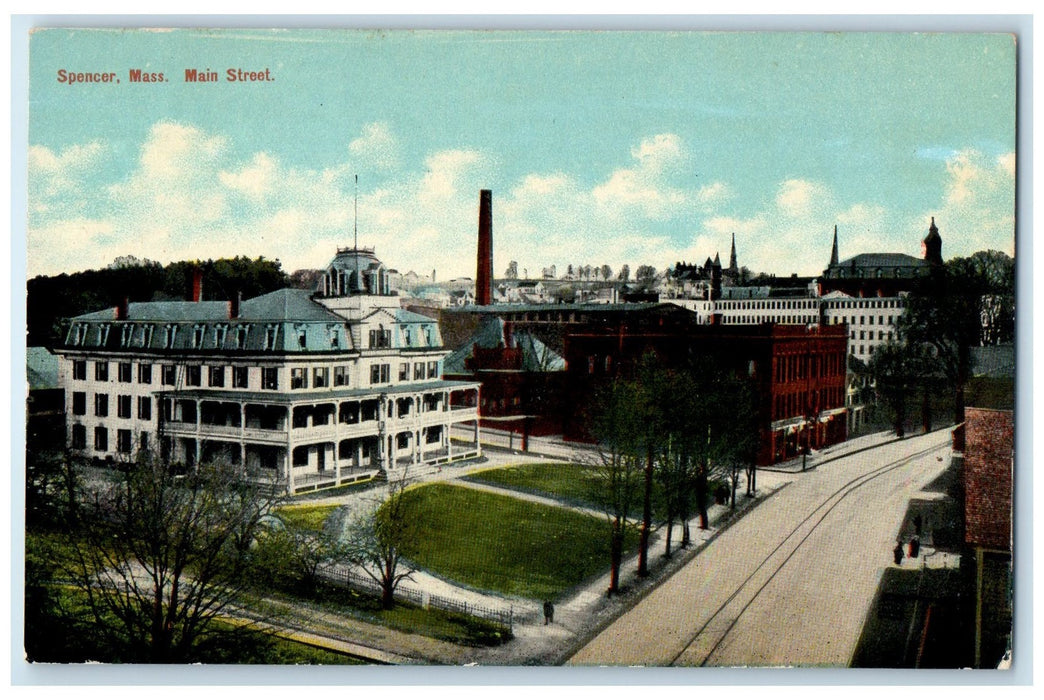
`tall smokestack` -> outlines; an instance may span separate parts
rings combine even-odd
[[[191,301],[196,302],[200,302],[202,299],[202,294],[203,274],[201,269],[194,266],[192,276],[192,284]]]
[[[492,190],[480,190],[479,221],[479,235],[477,255],[477,267],[475,301],[479,305],[490,305],[492,300],[493,271],[492,248]]]

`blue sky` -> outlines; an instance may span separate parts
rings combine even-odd
[[[323,30],[50,30],[34,32],[30,45],[28,275],[51,274],[103,266],[122,254],[167,261],[241,254],[279,259],[286,270],[325,266],[337,246],[352,244],[354,175],[359,175],[359,241],[399,271],[437,272],[439,279],[474,275],[478,190],[493,189],[495,273],[501,274],[511,260],[535,277],[544,266],[650,264],[662,269],[680,259],[699,262],[720,252],[725,262],[735,232],[740,264],[764,272],[815,274],[828,262],[833,226],[838,225],[842,258],[870,250],[918,255],[931,216],[939,224],[946,258],[991,248],[1014,254],[1015,44],[1010,35],[847,33],[378,32]],[[57,80],[58,70],[115,73],[121,84],[66,85]],[[225,69],[270,70],[272,83],[227,83]],[[187,68],[216,70],[223,80],[213,84],[185,84]],[[164,73],[168,82],[156,85],[128,83],[129,69]]]

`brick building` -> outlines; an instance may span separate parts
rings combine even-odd
[[[1014,411],[967,407],[965,412],[966,426],[964,461],[965,521],[965,542],[974,552],[975,584],[975,667],[995,667],[1009,647],[1012,621],[1011,555],[1012,551],[1012,499],[1014,431]]]

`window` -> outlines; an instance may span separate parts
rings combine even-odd
[[[338,366],[334,368],[334,386],[348,386],[349,384],[348,366]]]
[[[211,387],[224,387],[225,383],[225,366],[210,366],[208,372],[208,385]]]
[[[125,324],[121,329],[121,347],[129,347],[133,338],[134,328],[134,324]]]
[[[138,382],[141,384],[151,384],[152,380],[152,365],[143,363],[138,365]]]
[[[186,367],[185,382],[187,386],[192,386],[197,387],[201,386],[201,367],[198,365],[190,365]]]
[[[108,450],[107,428],[99,426],[95,428],[94,443],[94,447],[96,451],[104,452]]]
[[[409,381],[410,365],[407,361],[407,363],[401,363],[399,368],[399,372],[398,379],[401,381]]]
[[[391,346],[391,334],[390,330],[384,329],[382,326],[377,329],[371,329],[369,332],[369,348],[386,348]]]
[[[86,449],[86,427],[82,425],[76,424],[72,426],[72,442],[71,447],[74,449]]]
[[[108,394],[95,394],[95,415],[101,417],[106,417],[108,414]]]
[[[101,325],[99,329],[99,345],[103,347],[107,345],[107,343],[111,327],[108,323]]]
[[[144,452],[148,452],[149,448],[149,433],[144,431],[140,433],[139,446],[139,451]]]
[[[205,329],[205,327],[201,325],[196,325],[193,327],[192,342],[192,348],[198,349],[202,346]]]
[[[233,378],[233,386],[236,388],[248,388],[248,367],[244,366],[235,366],[232,368]]]
[[[329,386],[329,368],[322,367],[320,368],[315,368],[313,372],[313,387],[317,388]]]
[[[333,350],[339,348],[340,344],[340,335],[336,326],[331,326],[329,329],[329,336],[330,346]]]
[[[176,325],[170,324],[165,326],[164,343],[164,347],[171,350],[174,346],[178,329]]]
[[[177,369],[175,365],[161,365],[161,384],[167,386],[172,386],[176,385]]]
[[[298,341],[299,347],[303,349],[307,347],[307,330],[305,326],[298,326],[297,329]]]
[[[117,452],[124,454],[129,454],[131,451],[131,446],[132,442],[131,431],[126,429],[119,429],[117,432]]]
[[[390,381],[390,364],[375,365],[371,365],[371,384],[386,383]]]
[[[143,327],[142,339],[141,343],[142,347],[151,347],[154,330],[154,326],[150,324]]]
[[[291,389],[301,389],[308,388],[308,383],[307,368],[293,368],[291,371]]]
[[[72,409],[73,415],[86,415],[86,392],[73,392],[72,397]]]
[[[414,367],[413,380],[423,380],[425,377],[425,367],[423,362],[415,362]]]
[[[245,349],[248,332],[248,327],[244,326],[236,327],[235,338],[236,336],[236,345],[237,349]]]
[[[151,420],[152,408],[151,397],[144,396],[142,397],[138,397],[138,418],[142,420]]]
[[[98,381],[108,381],[108,362],[97,361],[95,364],[95,379]]]
[[[278,368],[274,367],[266,367],[262,369],[262,387],[267,390],[278,390]]]
[[[73,363],[73,380],[86,380],[86,360],[75,360]]]
[[[403,339],[405,347],[410,347],[412,343],[411,342],[411,333],[409,327],[403,327]]]
[[[438,377],[438,361],[428,361],[428,377],[429,379]]]
[[[127,419],[131,418],[131,395],[118,395],[117,400],[117,414],[119,418]]]
[[[224,324],[215,325],[215,346],[219,349],[223,348],[226,338],[228,326]]]
[[[128,362],[120,362],[118,365],[118,382],[128,383],[132,381],[132,363]]]
[[[83,345],[86,335],[87,328],[85,324],[76,324],[73,329],[72,344],[77,345]]]
[[[263,350],[271,350],[275,349],[277,330],[276,326],[270,325],[266,327]]]

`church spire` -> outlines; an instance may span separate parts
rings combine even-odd
[[[837,226],[835,223],[831,256],[829,266],[832,267],[838,265],[839,261],[838,246],[838,233]]]
[[[738,271],[737,258],[736,254],[735,239],[735,234],[733,231],[732,236],[731,252],[730,254],[729,271],[734,273]]]

